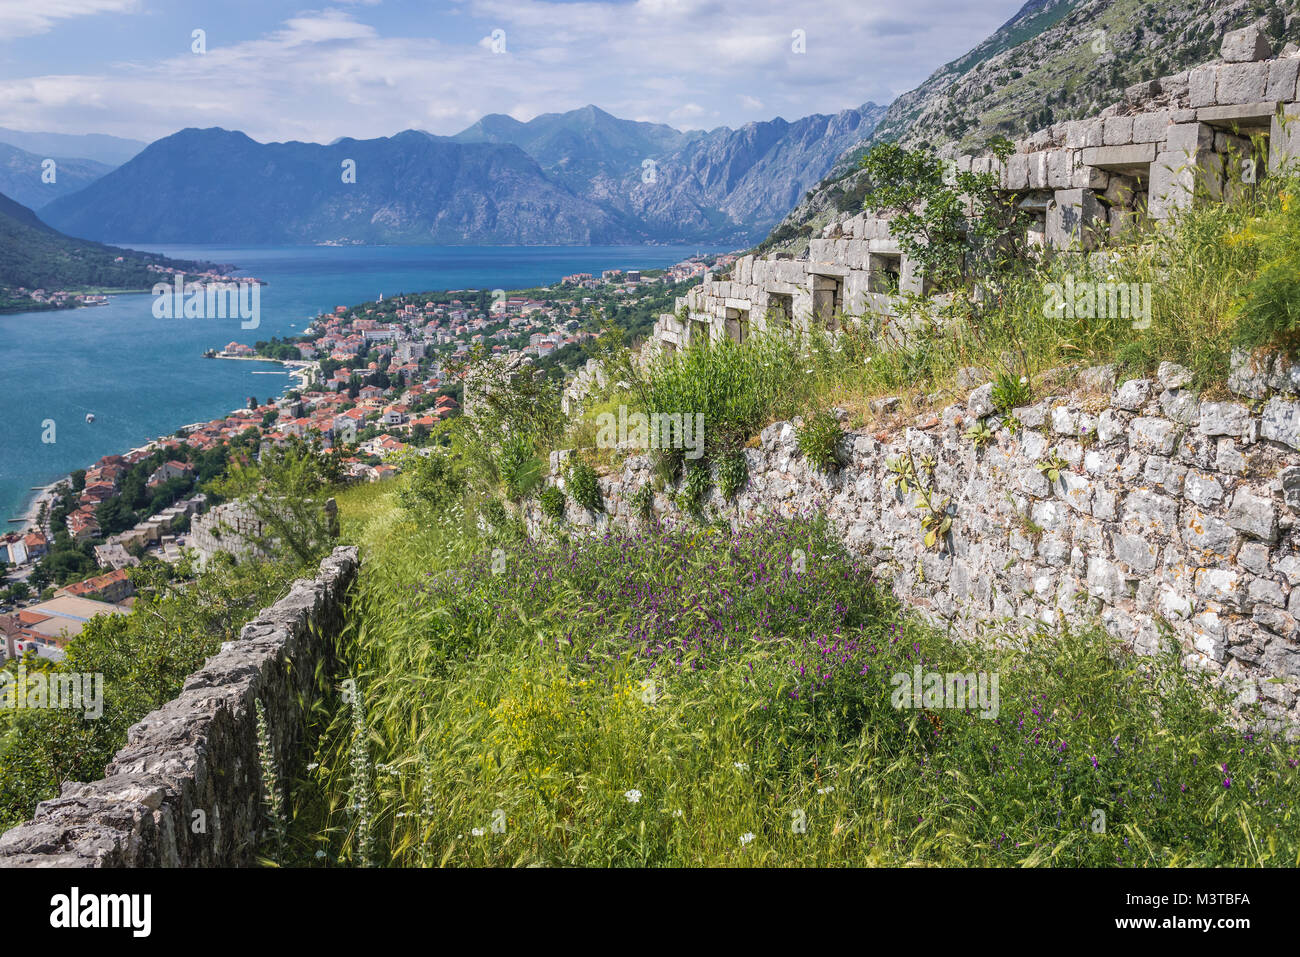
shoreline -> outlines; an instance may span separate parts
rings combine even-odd
[[[41,531],[36,525],[42,503],[53,501],[53,492],[56,487],[65,483],[71,484],[71,473],[64,475],[45,485],[32,487],[29,491],[33,495],[26,499],[18,512],[7,518],[0,534],[15,532],[24,536],[34,530]],[[317,364],[310,360],[280,360],[261,357],[213,356],[230,360],[255,361],[271,363],[285,367],[285,374],[293,381],[285,387],[277,398],[294,388],[305,388],[311,377],[311,373]],[[171,432],[154,438],[143,444],[121,452],[105,454],[129,455],[137,452],[154,450],[161,442],[176,438],[178,433],[187,434],[193,430],[207,424],[207,420],[181,425]],[[224,412],[222,417],[243,410],[237,407]]]

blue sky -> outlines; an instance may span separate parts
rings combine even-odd
[[[152,140],[190,125],[241,129],[256,139],[329,141],[340,136],[379,137],[412,127],[450,135],[488,113],[507,113],[522,120],[593,103],[616,115],[691,129],[842,110],[870,100],[883,103],[918,84],[938,66],[965,53],[1016,12],[1024,0],[646,0],[358,0],[310,5],[280,0],[0,0],[0,127],[71,133],[95,132]],[[206,53],[192,52],[192,32],[205,30]]]

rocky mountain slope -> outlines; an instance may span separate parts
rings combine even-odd
[[[30,209],[0,194],[0,302],[8,302],[10,290],[22,287],[29,289],[67,290],[88,288],[147,289],[162,278],[161,273],[149,269],[149,265],[194,270],[201,264],[171,260],[162,256],[88,242],[61,234],[46,224]]]
[[[923,146],[966,152],[976,151],[995,134],[1014,138],[1059,121],[1092,115],[1123,97],[1125,88],[1145,79],[1169,74],[1215,58],[1224,32],[1262,20],[1279,50],[1295,25],[1296,0],[1030,0],[1009,22],[963,57],[938,69],[922,85],[896,99],[875,129],[871,142],[896,141],[910,147]],[[801,249],[810,235],[841,212],[860,209],[866,185],[855,169],[862,147],[841,156],[825,179],[800,202],[764,242],[763,248]]]

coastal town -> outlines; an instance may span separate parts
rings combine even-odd
[[[735,255],[694,257],[661,270],[616,269],[566,275],[552,286],[518,292],[463,290],[384,297],[319,315],[295,338],[252,342],[231,341],[206,353],[212,359],[279,361],[292,377],[291,387],[278,397],[248,397],[245,405],[211,421],[193,423],[122,454],[112,454],[39,491],[19,529],[0,536],[0,654],[7,658],[31,654],[55,660],[92,616],[129,613],[136,589],[127,570],[153,560],[175,566],[188,556],[202,562],[222,547],[217,538],[194,529],[217,526],[224,507],[203,490],[208,481],[223,474],[229,455],[240,449],[250,454],[302,440],[338,457],[345,480],[377,483],[400,473],[404,456],[425,452],[440,423],[460,413],[467,362],[476,355],[537,362],[561,377],[585,363],[589,347],[611,320],[643,333],[683,286],[734,264]]]

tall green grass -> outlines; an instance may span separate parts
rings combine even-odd
[[[320,716],[325,731],[307,778],[296,783],[291,846],[304,864],[491,865],[1289,865],[1300,863],[1298,747],[1231,730],[1214,690],[1171,658],[1129,658],[1098,630],[1039,637],[999,650],[956,641],[905,613],[818,522],[771,523],[737,534],[711,529],[545,544],[484,539],[410,522],[390,493],[367,490],[344,504],[345,525],[365,547],[362,577],[341,653],[365,707],[363,722],[342,698]],[[891,675],[919,664],[930,671],[1000,674],[1000,712],[995,720],[967,710],[894,708]],[[358,820],[356,794],[366,794],[364,820]]]

